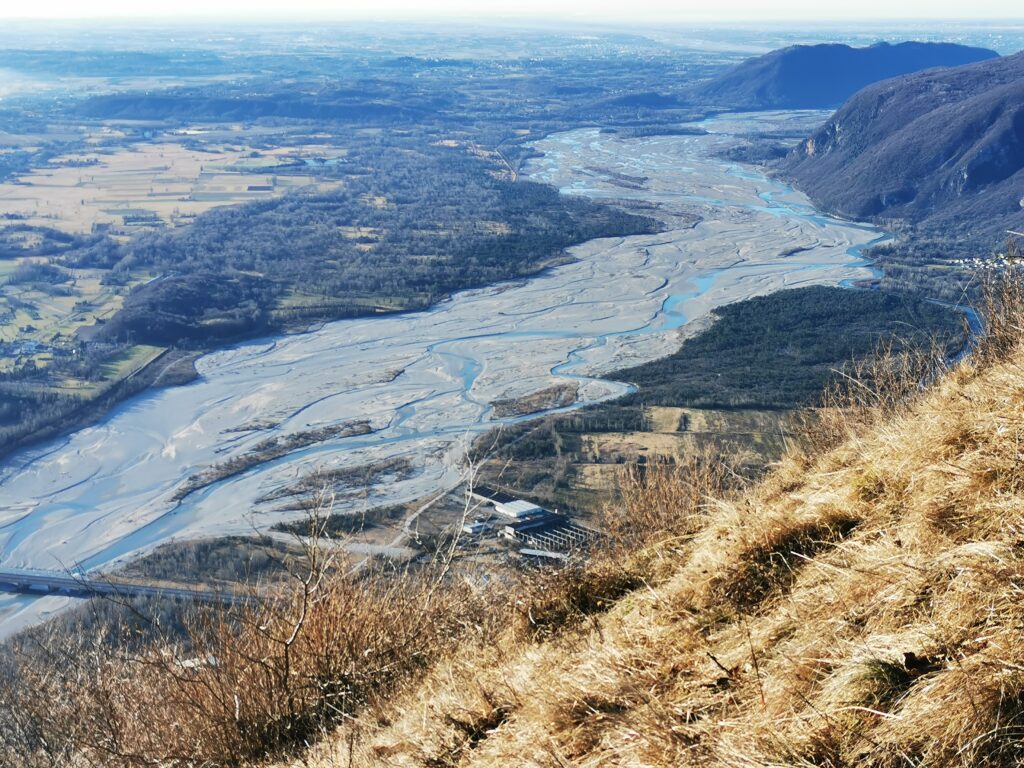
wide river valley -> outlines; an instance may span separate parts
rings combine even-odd
[[[361,494],[339,497],[339,508],[397,503],[427,496],[459,484],[467,442],[487,429],[525,417],[496,418],[491,403],[568,382],[578,386],[578,406],[621,395],[629,386],[601,379],[603,373],[670,354],[713,308],[743,298],[810,284],[844,284],[873,275],[860,250],[884,234],[873,228],[820,215],[803,195],[749,167],[723,160],[716,154],[739,134],[798,120],[812,124],[824,114],[731,115],[706,122],[707,134],[626,138],[594,128],[553,135],[535,143],[543,156],[528,163],[522,176],[556,185],[565,193],[644,204],[669,227],[662,234],[595,240],[571,249],[576,260],[526,280],[460,293],[426,312],[334,322],[309,332],[253,341],[199,359],[200,378],[188,386],[150,391],[120,405],[100,423],[11,458],[0,470],[0,568],[105,569],[171,539],[251,532],[300,513],[282,504],[279,490],[321,473],[399,460],[412,469],[384,478]],[[372,431],[313,442],[293,439],[295,450],[184,495],[181,488],[189,476],[242,455],[269,438],[305,435],[357,420],[367,420]],[[65,598],[0,595],[0,636],[36,621],[66,604]]]

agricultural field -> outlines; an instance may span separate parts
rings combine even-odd
[[[328,143],[326,135],[296,137],[265,127],[163,127],[120,120],[75,127],[49,123],[35,134],[28,130],[0,133],[0,156],[9,170],[0,185],[0,386],[7,403],[0,417],[0,432],[15,440],[39,426],[51,423],[119,390],[134,391],[143,382],[127,382],[167,351],[167,345],[134,338],[106,338],[104,328],[118,315],[131,292],[160,276],[163,271],[142,265],[112,273],[111,264],[68,258],[68,253],[99,244],[108,249],[131,242],[138,235],[180,229],[214,209],[279,198],[293,191],[327,193],[342,188],[332,167],[348,153]],[[175,353],[166,362],[181,377],[184,363]],[[348,236],[369,242],[369,233],[355,232]]]
[[[0,262],[0,372],[10,372],[29,364],[37,368],[47,368],[57,355],[78,354],[77,346],[121,308],[126,294],[131,288],[148,280],[148,276],[137,276],[122,285],[108,285],[103,282],[104,270],[48,267],[57,271],[64,282],[59,284],[11,283],[11,277],[28,263],[45,264],[45,260],[25,258]],[[82,388],[72,384],[70,388]]]
[[[317,175],[300,173],[302,167],[326,164],[344,156],[344,150],[324,145],[257,150],[245,144],[245,136],[240,133],[235,144],[186,145],[184,136],[108,149],[97,149],[54,157],[48,164],[0,185],[0,207],[6,218],[26,225],[79,234],[102,230],[125,238],[140,229],[188,223],[196,216],[214,208],[280,196],[297,189],[320,191],[338,188],[338,182],[321,180]]]
[[[569,418],[549,420],[555,435],[554,442],[561,447],[560,455],[532,458],[520,457],[510,464],[504,451],[499,450],[495,459],[485,462],[481,471],[482,482],[503,487],[528,489],[533,498],[555,507],[570,509],[585,515],[589,510],[601,508],[614,493],[624,467],[640,463],[672,463],[708,451],[727,458],[736,467],[757,467],[778,459],[784,451],[792,429],[790,411],[751,409],[708,409],[654,406],[645,408],[644,418],[638,419],[636,429],[617,430],[604,428],[599,423],[580,432],[575,430]]]
[[[647,430],[590,433],[582,435],[582,453],[597,462],[651,460],[678,460],[700,451],[704,446],[712,445],[718,450],[736,454],[740,461],[748,453],[774,458],[781,453],[786,433],[784,414],[774,411],[742,410],[735,411],[674,408],[658,408],[660,412],[678,411],[674,426],[652,422]]]

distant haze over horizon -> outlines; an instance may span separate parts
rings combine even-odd
[[[39,0],[29,6],[0,7],[0,18],[54,20],[99,19],[145,19],[184,20],[189,17],[256,19],[276,19],[327,18],[343,20],[476,20],[480,21],[503,20],[571,21],[601,23],[644,23],[733,22],[760,20],[842,21],[984,19],[1023,19],[1024,7],[1016,0],[978,0],[968,3],[945,0],[907,0],[903,2],[865,0],[855,5],[833,6],[823,13],[821,3],[808,0],[777,0],[769,5],[755,0],[719,0],[711,11],[675,0],[643,0],[615,5],[574,0],[434,0],[430,4],[408,0],[290,0],[153,0],[143,3],[126,0],[95,0],[84,5],[80,0]]]

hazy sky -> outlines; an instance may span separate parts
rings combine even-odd
[[[229,16],[251,19],[262,17],[294,18],[305,16],[370,19],[396,18],[435,19],[457,18],[486,20],[495,17],[581,20],[597,22],[632,21],[641,23],[760,19],[787,20],[930,18],[1024,18],[1024,2],[1017,0],[845,0],[830,4],[815,0],[620,0],[611,3],[606,0],[235,0],[30,0],[0,0],[0,18],[51,18]]]

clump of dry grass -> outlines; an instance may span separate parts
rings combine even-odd
[[[609,505],[598,519],[602,535],[585,554],[561,568],[528,571],[517,575],[515,613],[520,631],[533,640],[541,640],[577,627],[588,619],[609,610],[622,597],[660,578],[707,520],[707,501],[739,481],[728,467],[706,451],[676,462],[658,462],[624,468],[619,477],[620,504]]]
[[[938,339],[923,345],[911,345],[889,338],[883,341],[872,357],[861,360],[852,361],[839,371],[823,392],[819,407],[805,411],[799,418],[804,455],[813,456],[833,448],[879,421],[889,419],[913,403],[915,399],[927,390],[927,385],[943,374],[946,368],[946,347]]]
[[[789,587],[801,566],[819,553],[843,540],[860,522],[859,518],[842,509],[826,508],[819,515],[803,520],[794,520],[784,524],[774,518],[769,525],[760,526],[760,535],[748,538],[735,557],[734,567],[725,570],[713,580],[713,588],[729,603],[745,610],[754,609],[773,593],[783,591]]]
[[[644,584],[643,572],[632,563],[622,563],[603,558],[598,561],[575,561],[561,568],[523,573],[519,578],[520,597],[515,602],[516,626],[521,633],[535,641],[543,640],[562,632],[575,628],[588,618],[607,611],[621,598]]]
[[[996,270],[983,272],[981,278],[980,304],[978,311],[985,325],[984,332],[974,340],[974,359],[980,364],[1003,360],[1018,346],[1024,332],[1022,309],[1024,305],[1024,280],[1020,271],[1024,268],[1024,254],[1018,241],[1011,237],[1007,243],[1005,271]]]
[[[659,551],[685,544],[694,533],[702,528],[706,520],[709,500],[722,494],[724,489],[741,485],[743,480],[719,457],[707,449],[671,463],[654,462],[625,468],[619,478],[620,504],[606,507],[599,524],[607,536],[606,541],[620,551],[635,553],[642,548],[656,543]]]

